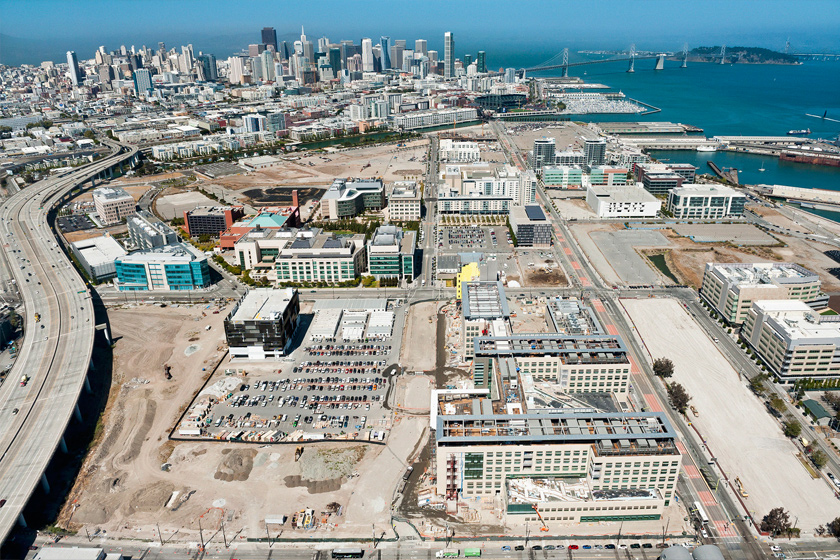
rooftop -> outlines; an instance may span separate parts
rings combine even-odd
[[[119,243],[114,238],[109,235],[104,235],[99,237],[83,240],[72,243],[73,247],[79,252],[90,266],[95,266],[103,264],[111,263],[119,257],[127,255],[127,253]]]
[[[632,186],[606,187],[600,186],[590,186],[589,189],[596,197],[603,198],[607,198],[611,201],[618,202],[656,202],[658,199],[642,187]]]
[[[324,195],[322,199],[327,200],[333,199],[342,200],[348,200],[367,192],[375,192],[382,191],[384,188],[382,181],[377,179],[354,179],[349,181],[344,179],[335,179],[333,183]]]
[[[476,356],[538,356],[547,355],[560,357],[564,363],[628,363],[627,351],[620,337],[599,335],[580,336],[561,334],[534,333],[499,337],[478,337],[474,340]]]
[[[814,273],[795,263],[708,263],[705,267],[716,275],[740,286],[767,285],[818,281],[818,276]]]
[[[120,260],[126,262],[153,262],[164,261],[168,263],[186,263],[206,258],[202,253],[185,243],[177,243],[145,250],[136,251],[122,257]]]
[[[240,206],[200,206],[188,211],[189,216],[194,216],[217,215],[222,214],[226,211],[231,210],[235,208],[243,208]]]
[[[93,190],[93,195],[94,199],[101,199],[107,201],[124,200],[134,200],[130,194],[121,187],[101,187]]]
[[[557,332],[569,335],[591,335],[596,334],[600,335],[606,334],[591,307],[581,305],[578,300],[564,299],[551,299],[546,303],[549,316]]]
[[[753,303],[754,309],[768,317],[773,326],[791,340],[808,340],[819,339],[827,342],[831,339],[840,339],[840,316],[823,316],[813,310],[805,303],[799,300],[761,300]]]
[[[746,196],[736,190],[722,185],[696,184],[684,184],[680,187],[674,188],[672,191],[674,195],[683,196]]]
[[[264,288],[250,290],[243,298],[236,307],[229,318],[230,322],[259,321],[274,321],[280,319],[297,291],[293,288],[280,289]]]
[[[508,318],[510,314],[503,287],[502,282],[469,282],[464,285],[462,292],[462,304],[463,316],[465,320],[474,319],[490,319],[502,317]]]

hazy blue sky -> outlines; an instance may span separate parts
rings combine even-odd
[[[121,45],[155,45],[162,40],[170,47],[192,42],[194,48],[223,57],[258,40],[262,26],[275,26],[280,38],[293,39],[303,24],[310,39],[325,35],[334,41],[388,35],[394,38],[428,38],[430,48],[441,50],[444,31],[455,32],[457,53],[487,50],[489,61],[521,60],[559,52],[564,47],[618,49],[635,42],[638,49],[680,50],[685,42],[692,46],[728,44],[783,49],[787,37],[796,51],[840,51],[840,2],[836,0],[653,0],[625,1],[587,0],[582,2],[501,0],[463,1],[422,0],[414,2],[359,0],[272,1],[168,0],[0,0],[0,62],[7,64],[37,63],[44,59],[63,60],[65,50],[76,50],[80,58],[89,58],[99,44],[113,50]]]

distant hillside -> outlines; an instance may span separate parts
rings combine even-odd
[[[726,48],[726,58],[728,62],[741,63],[764,64],[795,64],[799,61],[794,56],[764,48],[735,46]],[[720,61],[720,46],[714,46],[710,47],[700,47],[693,49],[690,53],[690,57],[695,60],[712,62],[711,61]]]

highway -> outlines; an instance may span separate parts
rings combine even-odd
[[[7,199],[0,210],[0,233],[3,239],[3,251],[9,264],[25,308],[25,337],[14,366],[0,390],[0,499],[6,502],[0,509],[0,541],[4,541],[22,516],[23,511],[39,482],[48,492],[49,484],[44,473],[56,450],[64,447],[63,436],[74,413],[78,415],[77,402],[84,386],[92,352],[95,328],[94,310],[85,284],[57,243],[55,235],[48,223],[47,213],[65,194],[109,168],[135,156],[136,150],[128,150],[114,143],[106,142],[112,151],[111,155],[78,169],[40,181]],[[25,374],[29,379],[24,387],[19,384]]]

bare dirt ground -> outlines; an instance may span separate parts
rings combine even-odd
[[[409,371],[429,371],[435,368],[436,349],[435,336],[437,325],[437,317],[436,310],[438,305],[434,302],[417,303],[410,308],[406,323],[404,342],[401,347],[400,363]]]
[[[157,522],[165,538],[197,542],[199,515],[205,530],[216,529],[224,518],[231,533],[240,530],[239,538],[264,536],[266,516],[290,515],[307,507],[315,510],[320,530],[338,534],[369,534],[372,522],[386,528],[393,491],[428,424],[427,417],[415,416],[395,417],[387,452],[382,445],[351,443],[330,443],[307,445],[299,462],[294,461],[295,445],[260,446],[214,442],[174,442],[167,439],[168,433],[216,363],[223,358],[225,349],[222,325],[226,311],[214,315],[200,307],[159,308],[144,306],[108,311],[115,339],[114,377],[101,433],[84,465],[58,523],[75,529],[104,530],[112,537],[156,539]],[[419,405],[423,378],[407,383],[413,396],[407,402]],[[332,501],[344,506],[342,517],[326,513]],[[166,381],[162,374],[164,363],[173,367],[174,380]],[[187,356],[187,346],[199,347]],[[163,462],[171,465],[168,471],[161,470]]]
[[[135,185],[129,186],[121,187],[137,201],[151,188],[151,185]],[[93,190],[90,190],[72,199],[70,202],[92,202],[93,198]],[[112,183],[108,186],[119,186],[121,185]]]
[[[238,175],[216,178],[213,182],[235,190],[245,190],[260,187],[313,187],[326,188],[330,186],[335,178],[348,177],[380,177],[386,182],[420,179],[424,171],[423,159],[428,147],[428,140],[424,138],[407,143],[403,148],[394,144],[348,149],[333,152],[288,156],[283,158],[285,163],[279,167]]]
[[[127,227],[124,223],[120,225],[112,226],[107,228],[83,230],[80,231],[63,233],[64,237],[71,243],[96,237],[101,237],[105,231],[112,235],[117,235],[127,233]]]

